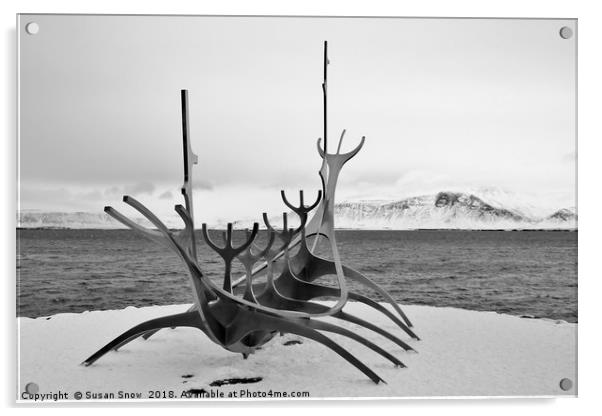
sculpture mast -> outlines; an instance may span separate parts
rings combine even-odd
[[[324,44],[323,77],[323,82],[322,86],[323,92],[323,125],[324,133],[323,131],[324,143],[324,152],[327,153],[327,68],[329,63],[327,51],[328,46],[328,42],[324,40]]]
[[[185,201],[185,206],[189,216],[194,226],[193,198],[192,191],[192,164],[198,164],[198,159],[197,155],[193,153],[190,141],[189,126],[188,103],[188,90],[181,90],[182,131],[183,137],[183,149],[184,171],[184,182],[181,190]],[[197,260],[196,244],[193,227],[192,235],[190,237],[190,244],[188,248],[189,253],[193,259]]]

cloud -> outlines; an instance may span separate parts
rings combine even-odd
[[[169,190],[164,192],[158,197],[161,199],[173,199],[173,195],[171,191],[170,192]]]
[[[213,190],[213,186],[210,182],[202,180],[197,180],[193,181],[193,189],[196,190]]]
[[[66,187],[56,188],[34,187],[20,185],[20,197],[21,201],[25,200],[26,201],[32,200],[37,201],[52,200],[67,201],[72,198],[72,193]]]
[[[82,199],[90,201],[98,201],[102,199],[103,198],[101,193],[98,189],[93,191],[82,193],[78,193],[75,197],[75,198],[80,199]]]
[[[107,196],[113,196],[122,194],[123,192],[121,188],[117,186],[112,186],[112,187],[105,189],[104,194]]]
[[[20,191],[20,200],[21,208],[26,209],[39,209],[53,211],[67,211],[80,210],[93,211],[98,209],[102,209],[103,200],[106,196],[99,190],[85,188],[51,187],[41,184],[22,184]]]
[[[152,194],[155,189],[155,187],[152,183],[148,182],[140,182],[135,184],[126,186],[124,190],[126,194],[134,194],[134,195],[146,193],[148,194]]]
[[[450,186],[452,181],[448,175],[438,172],[423,170],[414,170],[408,172],[400,177],[396,182],[395,185],[397,189],[401,189],[424,190],[441,187]]]
[[[341,200],[359,200],[363,199],[370,200],[395,200],[415,196],[430,194],[445,190],[454,190],[465,189],[471,186],[477,186],[481,182],[468,180],[464,181],[458,180],[449,175],[444,172],[424,169],[417,169],[408,171],[394,179],[392,175],[386,174],[382,176],[382,180],[377,180],[377,176],[373,176],[368,180],[357,178],[352,182],[346,180],[342,182],[342,186],[337,190],[337,194]]]

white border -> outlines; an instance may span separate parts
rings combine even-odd
[[[399,413],[393,406],[403,406],[408,413],[422,410],[428,413],[469,414],[504,414],[519,408],[534,414],[567,414],[571,412],[588,413],[601,406],[597,403],[600,366],[599,308],[602,274],[599,269],[602,189],[599,184],[602,152],[600,124],[601,112],[599,101],[602,97],[600,77],[602,70],[600,48],[602,37],[602,17],[595,1],[557,0],[544,1],[514,0],[487,2],[472,0],[445,1],[441,0],[399,2],[372,0],[338,2],[323,0],[290,1],[262,0],[245,1],[125,0],[83,1],[69,0],[5,0],[0,3],[4,38],[4,50],[2,71],[5,88],[1,125],[5,128],[3,155],[4,204],[0,204],[2,211],[3,245],[2,262],[6,267],[3,277],[5,288],[3,330],[4,374],[0,388],[5,406],[11,406],[16,396],[15,301],[16,154],[16,44],[15,13],[196,14],[386,16],[508,17],[579,18],[579,28],[579,187],[579,399],[537,399],[445,400],[327,401],[305,402],[296,401],[267,403],[263,402],[205,403],[205,407],[231,408],[233,412],[276,411],[289,414],[306,413],[319,406],[330,413],[337,408],[346,407],[347,411],[364,413],[374,406],[379,407],[378,412],[389,411]],[[155,403],[156,409],[144,409],[145,413],[164,412],[170,403]],[[86,411],[105,412],[104,408],[126,406],[120,403]],[[67,411],[51,405],[54,411]],[[185,404],[177,407],[191,407]]]

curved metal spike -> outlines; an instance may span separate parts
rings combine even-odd
[[[345,158],[345,162],[352,158],[360,151],[363,146],[365,142],[365,136],[362,136],[362,137],[358,146],[349,152],[345,153],[339,153],[338,155],[343,157]]]
[[[317,199],[313,204],[309,206],[305,206],[304,203],[303,190],[299,190],[300,197],[299,195],[300,202],[299,206],[294,206],[287,198],[284,190],[281,190],[281,197],[286,206],[290,208],[294,212],[299,215],[308,213],[316,207],[321,200],[322,192],[321,190],[318,190],[318,194]]]
[[[346,133],[344,129],[339,142],[339,148],[337,149],[337,153],[333,154],[325,153],[321,146],[321,138],[319,138],[317,142],[317,146],[318,152],[324,160],[327,156],[337,156],[341,157],[346,160],[342,163],[345,163],[359,152],[363,146],[365,142],[365,136],[362,136],[359,144],[352,150],[346,153],[339,153],[344,134]]]
[[[206,331],[199,324],[200,320],[197,312],[185,312],[183,313],[157,318],[140,324],[130,329],[114,339],[81,363],[87,367],[92,364],[104,355],[112,350],[124,345],[128,342],[149,331],[176,326],[185,326],[194,327]]]
[[[384,382],[384,380],[368,367],[345,349],[321,333],[314,329],[302,324],[303,321],[296,319],[283,319],[276,316],[272,316],[263,314],[258,314],[252,318],[255,322],[255,326],[265,330],[274,330],[283,333],[292,333],[318,342],[332,350],[342,357],[367,376],[375,383]],[[237,325],[232,333],[229,334],[233,340],[239,339],[246,335],[250,330],[243,325]],[[236,317],[242,319],[248,318],[249,314],[245,314],[242,318]]]
[[[323,158],[325,158],[325,153],[321,146],[321,144],[322,138],[318,138],[317,143],[317,148],[319,155]]]
[[[306,208],[308,212],[312,211],[319,203],[321,201],[322,197],[322,190],[318,190],[317,197],[316,201],[314,203],[307,207]]]
[[[165,232],[170,233],[168,227],[145,206],[134,198],[126,195],[122,197],[124,202],[131,206],[139,212],[144,216],[154,225],[160,230]]]
[[[364,286],[371,288],[384,298],[394,309],[401,317],[404,321],[408,328],[410,332],[409,328],[412,328],[412,323],[394,299],[390,296],[388,292],[360,272],[347,266],[344,266],[344,273],[352,280]],[[416,336],[413,332],[409,335],[416,337]]]
[[[381,304],[373,300],[366,296],[359,294],[355,292],[350,292],[349,297],[350,299],[364,304],[380,312],[386,316],[415,340],[419,341],[420,339],[410,328],[388,309]]]
[[[283,227],[282,231],[278,231],[273,227],[269,221],[267,214],[264,211],[263,215],[263,220],[268,230],[273,232],[284,242],[283,246],[278,250],[281,251],[289,244],[292,238],[294,233],[292,229],[287,228],[288,222],[288,217],[287,213],[282,213],[283,219]]]
[[[280,294],[277,287],[273,286],[259,296],[255,298],[257,302],[263,305],[279,309],[290,309],[302,311],[312,314],[320,314],[329,310],[328,306],[315,303],[296,300],[285,297]],[[309,320],[306,324],[316,329],[324,330],[350,337],[375,351],[391,361],[396,365],[406,367],[403,363],[370,341],[341,327],[331,324],[321,323],[321,321]],[[397,344],[407,351],[413,349],[408,345],[393,335],[381,329],[376,326],[344,312],[340,311],[331,316],[332,317],[350,322],[363,327],[384,336]],[[279,282],[286,278],[286,273],[275,280]],[[314,325],[313,322],[319,322]]]
[[[256,221],[253,225],[252,231],[251,232],[251,236],[247,238],[247,241],[240,246],[236,248],[233,248],[231,244],[232,242],[231,237],[231,233],[230,236],[230,241],[229,239],[230,247],[234,249],[235,255],[236,255],[244,251],[251,246],[258,233],[259,227],[259,225]],[[230,234],[231,232],[231,227],[230,229]]]
[[[275,239],[275,235],[273,231],[269,231],[269,238],[265,248],[255,255],[252,251],[253,245],[249,246],[246,250],[238,254],[237,258],[243,265],[245,269],[245,277],[246,284],[243,296],[244,299],[258,304],[253,287],[253,268],[254,264],[266,255],[269,251]],[[251,239],[251,232],[247,228],[246,233],[247,239]]]
[[[239,306],[250,308],[257,311],[283,317],[292,318],[308,318],[307,314],[294,311],[281,311],[259,305],[246,301],[235,296],[231,293],[218,287],[215,283],[210,280],[205,278],[198,265],[190,256],[187,252],[170,234],[165,234],[173,243],[178,253],[188,268],[193,279],[200,282],[203,288],[215,294],[218,298],[227,302],[231,302]],[[225,262],[227,266],[230,262]],[[199,306],[203,307],[202,302]]]
[[[307,292],[316,286],[319,288],[323,286],[305,282],[296,277],[291,268],[286,268],[273,282],[271,286],[268,284],[264,293],[257,298],[258,302],[263,305],[279,309],[289,309],[302,311],[312,315],[323,314],[329,310],[328,306],[312,302],[308,302]],[[332,317],[356,324],[374,332],[390,340],[402,348],[406,351],[414,351],[413,348],[394,335],[369,322],[343,311],[333,313]],[[331,290],[329,295],[340,294],[337,288],[326,288]],[[296,297],[300,294],[300,298]]]
[[[403,350],[408,351],[416,352],[415,349],[394,335],[387,331],[367,321],[347,313],[341,310],[336,316],[338,318],[343,319],[347,321],[363,327],[372,331],[388,339],[402,348]]]
[[[354,332],[339,326],[317,320],[308,320],[308,326],[315,329],[334,333],[345,336],[369,348],[387,359],[397,366],[406,367],[405,364],[391,354],[369,340],[361,336]]]
[[[160,328],[158,329],[152,330],[144,333],[144,334],[140,336],[145,340],[147,340],[156,333],[162,329]],[[186,312],[196,312],[197,310],[197,306],[194,302],[187,310]],[[214,296],[211,300],[215,300],[218,298]],[[172,329],[174,328],[173,326]]]
[[[301,249],[296,257],[292,261],[293,264],[292,269],[299,273],[303,269],[311,267],[311,275],[303,276],[300,280],[311,282],[322,276],[336,273],[336,267],[334,262],[315,255],[305,246],[301,245]],[[400,327],[406,332],[414,338],[419,338],[410,330],[412,324],[400,307],[386,291],[376,283],[360,272],[345,265],[341,266],[344,276],[354,281],[375,291],[385,299],[406,323]],[[302,238],[301,242],[305,241]]]
[[[218,247],[211,239],[208,233],[207,224],[203,222],[201,230],[203,237],[209,246],[221,256],[226,262],[230,262],[234,257],[249,247],[253,242],[259,230],[259,224],[255,222],[249,239],[240,246],[236,248],[232,246],[232,223],[228,223],[225,239],[225,247]]]
[[[207,223],[203,223],[201,228],[202,234],[203,237],[208,246],[214,250],[217,253],[221,255],[221,253],[224,249],[219,247],[213,242],[208,233],[207,227]]]
[[[193,226],[192,218],[191,217],[188,211],[183,205],[179,204],[176,204],[174,208],[175,210],[179,215],[185,224],[185,228],[192,230]]]
[[[251,250],[252,250],[253,246],[249,247],[249,253],[258,260],[265,257],[269,252],[275,240],[276,235],[272,230],[268,230],[268,241],[265,248],[263,249],[257,249],[261,251],[257,252],[259,253],[253,254]],[[247,236],[249,236],[250,232],[247,232]]]
[[[309,283],[296,276],[287,252],[285,252],[286,262],[286,267],[278,278],[273,282],[273,290],[275,295],[279,297],[284,307],[312,312],[306,309],[309,307],[313,309],[313,313],[321,313],[325,310],[329,307],[316,304],[310,302],[306,302],[307,298],[297,299],[297,294],[307,293],[308,288],[310,289],[315,286],[323,287],[314,283]],[[332,316],[357,324],[373,331],[389,339],[407,351],[414,349],[395,336],[368,322],[347,313],[342,310],[332,315]],[[409,331],[408,335],[418,338],[403,323],[399,326],[405,331]],[[332,294],[336,293],[340,297],[340,289],[330,288]]]
[[[286,206],[290,208],[293,212],[297,212],[298,208],[290,203],[287,198],[284,190],[280,190],[281,198]],[[299,192],[302,193],[302,191]],[[302,204],[301,205],[302,207]]]
[[[269,221],[268,216],[266,212],[265,211],[262,215],[264,223],[269,231],[271,231],[277,234],[277,232],[272,226]]]
[[[339,140],[339,141],[336,154],[340,154],[340,150],[342,145],[343,139],[346,132],[346,129],[343,129],[341,136]]]
[[[112,207],[106,206],[103,210],[110,216],[123,224],[146,238],[165,246],[169,246],[169,243],[164,237],[161,233],[155,230],[148,229],[136,223],[128,218]]]

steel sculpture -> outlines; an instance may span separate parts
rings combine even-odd
[[[199,163],[190,145],[188,118],[188,95],[186,90],[181,90],[184,173],[184,183],[181,189],[185,204],[174,207],[184,224],[182,231],[172,231],[140,202],[129,196],[124,196],[123,201],[138,211],[154,225],[156,229],[145,228],[126,217],[111,207],[105,207],[105,212],[141,235],[173,250],[187,266],[193,290],[194,304],[187,312],[158,318],[139,324],[114,339],[83,362],[88,367],[111,350],[115,350],[139,337],[147,339],[162,328],[191,327],[200,329],[214,342],[231,352],[240,353],[246,358],[279,333],[291,333],[317,341],[337,353],[376,383],[383,381],[380,377],[348,351],[323,333],[337,334],[350,338],[375,352],[398,367],[406,367],[399,359],[374,343],[353,331],[319,319],[329,317],[355,324],[390,340],[406,351],[414,351],[412,347],[395,335],[369,322],[343,310],[349,299],[360,302],[384,314],[412,338],[419,339],[413,331],[411,322],[387,292],[358,271],[342,264],[337,247],[334,220],[335,189],[342,167],[360,151],[365,141],[364,136],[354,149],[346,153],[340,153],[345,131],[341,134],[336,153],[328,153],[327,122],[327,41],[324,46],[324,77],[322,85],[324,108],[324,141],[318,138],[317,147],[322,163],[319,173],[322,184],[315,201],[305,206],[303,191],[299,191],[299,206],[290,202],[282,190],[281,195],[283,202],[299,219],[300,225],[294,229],[288,227],[288,213],[283,213],[283,228],[279,231],[270,223],[267,213],[262,213],[268,238],[264,248],[255,246],[260,224],[254,223],[251,230],[247,230],[245,242],[235,247],[233,241],[233,228],[230,222],[222,236],[223,245],[213,242],[206,224],[202,224],[201,233],[206,244],[223,259],[224,267],[223,287],[216,285],[203,274],[197,255],[193,210],[192,185],[192,165]],[[375,291],[387,301],[392,310],[366,296],[349,290],[346,283],[346,278]],[[315,254],[319,239],[327,239],[333,259],[326,259]],[[236,259],[243,265],[246,274],[235,280],[232,275],[232,264]],[[320,284],[320,277],[336,276],[337,287]],[[331,306],[314,301],[323,297],[335,298],[336,302]],[[312,236],[314,240],[311,249],[308,241]],[[265,281],[261,283],[253,280],[260,277]]]

